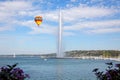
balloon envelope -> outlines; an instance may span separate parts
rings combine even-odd
[[[42,22],[42,16],[36,16],[34,20],[35,20],[36,24],[39,26]]]

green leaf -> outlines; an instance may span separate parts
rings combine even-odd
[[[18,64],[19,63],[14,63],[16,64],[12,65],[13,68],[17,66]]]

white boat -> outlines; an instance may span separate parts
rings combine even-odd
[[[46,57],[44,60],[45,61],[47,61]]]
[[[17,57],[16,56],[15,52],[13,55],[13,58]]]

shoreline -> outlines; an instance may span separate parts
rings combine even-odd
[[[120,58],[108,58],[98,57],[88,56],[84,56],[82,57],[45,57],[42,59],[50,59],[48,58],[53,59],[87,59],[100,60],[110,60],[119,61],[120,63]]]
[[[44,56],[45,57],[41,56],[39,57],[42,59],[87,59],[100,60],[110,60],[119,61],[120,63],[120,57],[114,58],[110,57],[110,58],[99,56],[101,57],[92,56],[88,56],[74,57],[52,57],[48,56],[50,57],[46,56],[48,57]],[[1,57],[5,58],[12,57],[10,58],[23,57],[36,57],[34,56],[15,56],[17,57],[12,56],[8,56],[4,55],[5,56],[0,56]]]

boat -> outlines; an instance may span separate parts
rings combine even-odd
[[[15,52],[13,55],[13,58],[17,57],[16,56]]]

